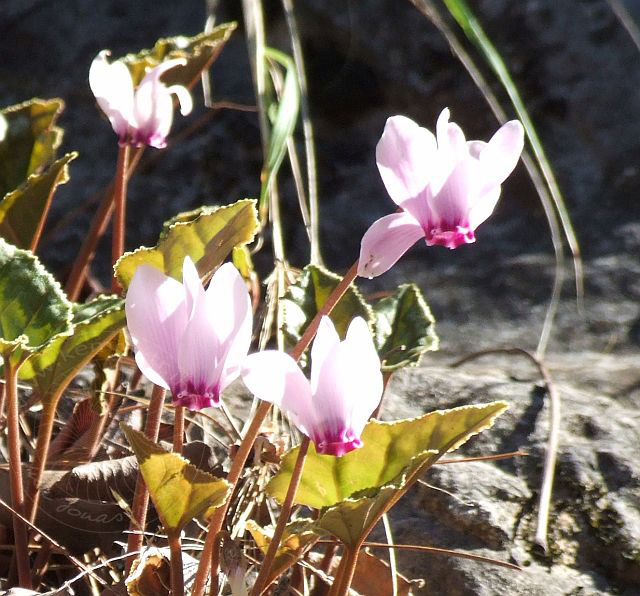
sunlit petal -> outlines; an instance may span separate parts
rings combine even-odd
[[[134,116],[133,112],[134,98],[133,82],[128,68],[123,62],[117,61],[109,64],[108,57],[110,53],[106,50],[102,50],[92,62],[89,73],[89,83],[92,91],[100,107],[109,119],[114,131],[119,137],[122,142],[127,138],[129,127],[134,124]]]
[[[188,320],[184,333],[179,346],[178,360],[182,382],[181,391],[190,394],[213,393],[216,403],[219,397],[220,390],[217,386],[221,372],[219,364],[220,355],[220,344],[212,314],[208,307],[205,292],[196,269],[191,259],[187,257],[184,261],[183,268],[183,284]]]
[[[187,316],[182,285],[153,267],[143,265],[137,268],[128,290],[125,303],[128,328],[137,352],[136,358],[143,374],[156,383],[172,389],[179,383],[180,373],[178,362],[178,349],[187,321]]]
[[[426,235],[422,227],[409,213],[396,213],[381,218],[373,223],[362,238],[358,270],[358,276],[372,278],[380,275],[392,267],[399,259],[416,241]]]
[[[431,132],[421,127],[409,118],[402,116],[394,116],[387,120],[383,134],[376,148],[376,160],[383,181],[391,198],[397,205],[410,212],[419,221],[423,220],[425,215],[421,210],[421,204],[411,200],[421,195],[425,190],[429,182],[431,168],[436,151],[436,143],[435,138]]]
[[[238,376],[240,366],[248,353],[252,336],[252,324],[253,316],[249,294],[244,280],[233,264],[225,263],[214,273],[206,293],[207,308],[220,345],[220,360],[222,367],[220,384],[222,390]]]
[[[329,353],[340,343],[340,339],[329,316],[322,316],[311,350],[311,384],[312,392],[316,391],[319,375],[324,361]]]
[[[242,380],[250,391],[259,399],[275,404],[288,412],[296,426],[304,433],[308,434],[308,427],[313,420],[311,389],[308,381],[293,358],[283,352],[268,350],[250,355],[245,360],[241,374]]]
[[[524,130],[522,124],[516,119],[503,125],[493,136],[479,155],[479,159],[484,171],[489,185],[493,186],[502,184],[515,168],[520,158],[524,145]]]

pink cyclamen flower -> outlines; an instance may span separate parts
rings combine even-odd
[[[376,148],[376,160],[382,179],[391,198],[402,211],[381,218],[373,223],[362,239],[358,273],[362,277],[375,277],[387,271],[419,239],[424,238],[428,246],[441,245],[452,249],[475,240],[475,229],[490,216],[499,198],[502,183],[515,168],[523,148],[524,132],[521,123],[515,120],[505,123],[487,143],[480,141],[467,141],[461,128],[449,120],[449,111],[446,107],[439,116],[436,127],[436,136],[407,117],[395,116],[388,119],[382,136]]]
[[[123,61],[108,62],[109,51],[103,49],[93,61],[89,73],[89,84],[99,105],[110,121],[114,131],[118,135],[120,142],[139,146],[144,144],[163,149],[173,120],[173,102],[172,95],[176,95],[179,101],[182,115],[187,115],[192,110],[192,98],[186,87],[180,85],[166,86],[160,80],[161,75],[175,66],[187,64],[185,59],[167,60],[149,71],[135,90],[129,69]]]
[[[362,446],[361,434],[370,416],[381,400],[383,384],[379,358],[366,322],[360,317],[354,318],[349,327],[344,341],[340,341],[331,319],[325,316],[321,321],[311,351],[311,380],[308,381],[294,360],[287,354],[277,351],[265,351],[248,356],[242,374],[243,381],[256,397],[275,404],[290,414],[295,425],[314,442],[318,453],[328,455],[341,456]]]
[[[249,349],[252,331],[252,313],[250,299],[244,281],[235,267],[229,263],[223,265],[215,272],[205,292],[193,262],[188,256],[183,263],[183,284],[153,267],[144,265],[137,267],[127,293],[125,303],[127,324],[136,352],[136,361],[141,371],[148,379],[172,392],[174,405],[183,406],[193,410],[220,405],[220,395],[229,384],[239,376],[241,366]]]

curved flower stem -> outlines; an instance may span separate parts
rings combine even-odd
[[[146,516],[149,499],[149,494],[139,469],[137,477],[133,502],[129,537],[127,547],[127,554],[137,553],[141,550],[143,543],[143,532],[146,522]],[[145,428],[145,435],[153,441],[157,441],[159,432],[162,411],[165,395],[165,389],[154,384],[149,406]],[[127,558],[125,568],[128,576],[135,557],[131,556]]]
[[[171,578],[171,596],[184,596],[184,575],[180,532],[173,531],[168,533],[168,541],[170,552]]]
[[[334,579],[330,589],[327,596],[336,596],[339,588],[342,582],[344,575],[346,564],[346,550],[343,546],[343,551],[341,555],[340,561],[336,570],[334,574]]]
[[[23,486],[18,406],[17,379],[19,366],[11,361],[11,352],[3,354],[5,379],[6,405],[6,413],[8,425],[8,440],[11,504],[12,508],[22,517],[25,513],[25,506]],[[24,521],[17,516],[13,515],[14,538],[16,547],[15,556],[17,563],[18,578],[20,587],[30,589],[31,583],[28,546],[27,527]]]
[[[49,451],[54,424],[57,405],[62,392],[60,391],[50,399],[44,403],[42,414],[38,428],[38,434],[36,442],[34,461],[31,467],[30,475],[26,493],[25,508],[25,518],[33,523],[35,521],[40,493],[40,485],[45,469]]]
[[[173,452],[180,454],[182,451],[183,445],[183,441],[185,417],[185,408],[182,406],[175,406],[173,437]]]
[[[267,587],[266,583],[287,523],[289,519],[294,500],[300,481],[310,441],[308,437],[304,436],[299,448],[298,456],[292,474],[285,499],[283,503],[273,535],[252,591],[252,596],[260,596]]]
[[[65,284],[65,292],[71,301],[77,301],[84,283],[89,265],[93,258],[99,242],[106,230],[114,205],[113,200],[115,183],[115,179],[107,188],[91,223],[89,231],[73,264],[72,270]],[[131,177],[140,160],[144,151],[144,146],[133,151],[127,170],[127,179]]]
[[[321,319],[323,315],[329,315],[337,303],[342,297],[356,277],[357,276],[358,262],[357,260],[347,272],[339,283],[327,299],[325,303],[318,312],[303,334],[297,345],[293,348],[292,357],[297,361],[309,345],[315,336]]]
[[[353,547],[345,547],[345,549],[342,556],[345,562],[339,585],[335,593],[335,596],[346,596],[348,593],[355,573],[360,549],[360,545],[359,544]]]
[[[192,596],[203,596],[209,570],[211,566],[211,594],[217,594],[218,553],[213,547],[217,534],[221,531],[228,507],[230,498],[227,502],[217,509],[211,519],[192,590]],[[357,275],[358,260],[356,261],[330,295],[307,328],[292,352],[292,357],[297,361],[314,338],[322,316],[330,314],[334,307],[346,291]],[[262,424],[272,404],[263,401],[259,406],[246,434],[241,442],[226,480],[232,485],[232,495]]]
[[[127,166],[129,159],[129,149],[130,147],[128,143],[123,143],[119,145],[113,200],[115,210],[112,231],[112,265],[114,265],[124,253],[125,243],[126,219],[127,177]],[[113,293],[120,293],[121,287],[113,271],[112,288]]]

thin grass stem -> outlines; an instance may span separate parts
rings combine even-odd
[[[314,133],[310,113],[308,97],[308,89],[301,40],[295,17],[292,0],[282,0],[287,25],[291,41],[292,51],[300,89],[300,109],[303,130],[307,168],[308,198],[310,221],[310,234],[311,252],[310,263],[318,265],[322,265],[322,260],[320,246],[316,159]]]

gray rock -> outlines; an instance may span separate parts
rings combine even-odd
[[[488,354],[455,369],[448,366],[461,355],[479,349],[526,344],[535,339],[538,326],[532,324],[545,303],[510,311],[498,294],[491,303],[480,298],[468,304],[468,319],[457,313],[448,321],[444,304],[450,289],[444,284],[430,283],[426,291],[432,305],[443,303],[439,328],[442,352],[427,355],[419,367],[402,371],[393,378],[386,395],[383,417],[393,419],[418,415],[426,411],[500,399],[510,402],[510,408],[492,428],[476,436],[450,457],[477,456],[521,450],[529,456],[489,463],[464,463],[436,466],[423,480],[435,488],[421,485],[393,513],[395,541],[459,549],[517,563],[524,568],[521,573],[476,562],[425,554],[399,555],[409,576],[426,578],[428,594],[635,594],[640,583],[640,552],[637,541],[640,530],[640,503],[637,497],[640,475],[636,452],[640,437],[638,348],[629,339],[628,329],[637,317],[637,304],[618,295],[625,280],[636,272],[636,265],[613,257],[592,262],[587,273],[590,285],[606,284],[609,293],[586,298],[584,316],[577,315],[571,299],[562,305],[546,362],[562,400],[560,444],[549,525],[549,552],[545,555],[534,543],[538,500],[549,424],[548,402],[535,367],[523,357]],[[460,272],[455,289],[461,303],[481,291]],[[533,260],[523,268],[522,277],[532,279],[546,268]],[[508,268],[495,281],[514,278]],[[488,267],[479,266],[474,276],[483,277]],[[589,329],[579,333],[577,322]]]

